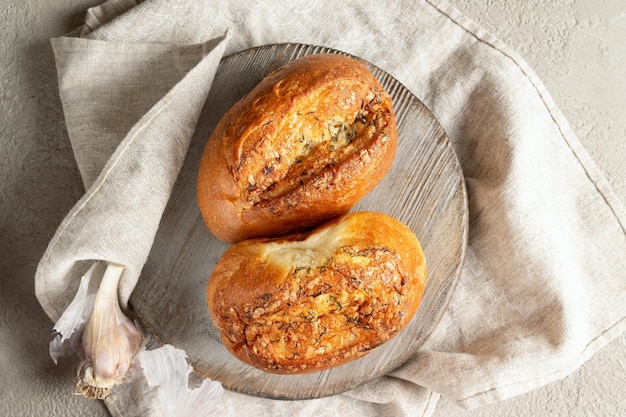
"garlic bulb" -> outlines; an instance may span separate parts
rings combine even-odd
[[[131,320],[125,316],[120,307],[117,294],[118,286],[124,267],[110,262],[106,267],[96,293],[94,289],[97,278],[102,269],[102,264],[95,264],[82,279],[76,296],[54,327],[59,334],[51,341],[50,354],[56,363],[58,357],[77,352],[83,359],[78,369],[77,380],[77,390],[86,397],[104,399],[112,387],[126,380],[134,366],[134,358],[143,346],[143,338]]]
[[[142,346],[142,337],[132,321],[124,315],[120,308],[117,294],[118,286],[124,267],[116,264],[109,264],[105,272],[96,296],[93,311],[87,324],[82,337],[82,346],[84,354],[84,360],[79,370],[79,380],[78,387],[81,392],[87,396],[101,398],[105,397],[111,388],[125,379],[129,370],[134,366],[134,358]]]

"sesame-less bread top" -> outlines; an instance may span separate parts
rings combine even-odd
[[[283,237],[246,240],[230,247],[219,260],[211,275],[207,290],[209,311],[227,349],[242,361],[269,372],[278,373],[299,373],[323,370],[358,358],[396,335],[413,317],[422,299],[426,277],[425,259],[417,238],[407,226],[390,216],[373,212],[358,212],[347,214],[307,234],[296,234]]]
[[[391,99],[367,68],[352,58],[335,54],[317,54],[297,59],[271,73],[226,112],[207,141],[199,167],[197,193],[200,210],[209,229],[221,240],[232,243],[249,238],[280,235],[314,227],[347,212],[382,179],[392,163],[397,145],[397,134]]]

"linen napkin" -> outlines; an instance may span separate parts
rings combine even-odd
[[[516,53],[442,0],[365,1],[347,5],[334,1],[147,1],[111,0],[89,11],[86,24],[71,36],[53,40],[67,129],[88,191],[62,222],[39,266],[36,278],[37,296],[46,311],[54,321],[71,301],[82,271],[96,258],[127,265],[120,290],[123,303],[129,298],[147,255],[220,57],[251,47],[284,42],[323,45],[362,57],[390,73],[426,104],[447,132],[461,162],[468,189],[470,217],[468,246],[464,268],[449,307],[433,335],[414,357],[392,373],[339,396],[307,401],[275,401],[226,392],[216,406],[220,415],[406,415],[431,415],[441,394],[468,408],[514,396],[566,376],[626,328],[626,212],[586,153],[538,77]],[[138,397],[120,391],[106,401],[114,416],[153,415]]]

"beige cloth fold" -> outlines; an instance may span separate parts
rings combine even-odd
[[[104,260],[126,266],[119,290],[121,304],[125,307],[147,257],[162,214],[183,161],[199,115],[206,99],[214,75],[224,51],[226,37],[222,36],[203,43],[190,45],[114,43],[69,37],[52,40],[59,74],[59,84],[67,128],[78,165],[87,191],[61,224],[38,267],[35,284],[37,297],[48,315],[56,321],[72,299],[80,278],[93,261]]]
[[[331,1],[178,1],[151,0],[137,5],[130,1],[114,0],[88,12],[87,25],[77,31],[84,38],[61,38],[53,41],[68,132],[88,191],[60,226],[40,264],[36,278],[37,297],[54,320],[70,302],[84,263],[98,258],[128,265],[121,294],[126,300],[140,274],[153,237],[220,57],[254,46],[285,42],[315,44],[335,48],[364,58],[392,74],[428,106],[446,130],[459,157],[467,183],[470,213],[469,244],[462,276],[441,324],[418,354],[393,373],[342,395],[310,401],[280,402],[227,392],[217,406],[222,415],[293,415],[431,415],[440,394],[468,408],[514,396],[566,376],[626,328],[626,214],[535,74],[518,55],[442,0],[367,1],[349,5]],[[118,396],[107,403],[114,414],[132,416],[129,397]],[[222,36],[228,29],[230,38],[206,42]]]

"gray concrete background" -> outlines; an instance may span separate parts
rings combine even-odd
[[[38,261],[59,223],[83,191],[65,129],[57,89],[55,67],[48,38],[63,35],[81,24],[84,11],[101,0],[16,1],[0,0],[0,331],[0,416],[108,416],[107,410],[99,403],[72,395],[72,363],[52,364],[47,352],[52,324],[35,300],[33,278]],[[520,53],[538,73],[594,160],[610,182],[621,201],[626,200],[626,0],[450,0],[453,4]],[[594,356],[578,370],[565,379],[512,399],[471,411],[464,411],[443,398],[434,415],[467,417],[492,416],[626,416],[626,336],[622,335]]]

